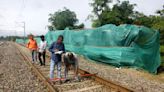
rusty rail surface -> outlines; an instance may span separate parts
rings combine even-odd
[[[84,70],[80,69],[78,69],[80,74],[84,74],[82,75],[86,74],[90,74],[93,76],[90,76],[92,79],[106,86],[106,87],[110,87],[108,88],[112,89],[117,92],[135,92],[133,90],[124,86],[120,85],[118,85],[118,84],[113,82],[109,80],[104,79],[100,77],[95,74],[92,75],[92,74]],[[30,61],[29,63],[30,60],[25,54],[21,52],[21,51],[17,46],[17,48],[19,51],[21,55],[24,59],[24,60],[29,62],[27,62],[28,64],[34,71],[38,76],[40,80],[41,78],[42,82],[43,80],[44,82],[47,86],[50,92],[56,92],[57,91],[52,85],[48,79],[46,79],[46,77],[38,70],[40,69],[37,69]],[[47,54],[48,58],[50,57],[50,54]],[[21,46],[25,46],[26,45],[18,44]]]
[[[117,92],[134,92],[132,89],[119,85],[113,82],[102,78],[96,75],[92,76],[91,76],[94,80],[102,84],[106,85],[106,86],[111,88]],[[91,74],[90,73],[85,71],[86,70],[78,69],[80,73],[85,74],[83,73],[87,74]]]
[[[53,87],[49,81],[50,80],[47,80],[45,76],[34,66],[30,61],[29,63],[30,59],[23,53],[22,53],[20,49],[18,48],[20,47],[16,47],[20,53],[20,54],[26,62],[30,67],[30,69],[31,67],[36,74],[37,74],[38,78],[44,82],[44,83],[48,88],[50,92],[56,92],[55,88]]]

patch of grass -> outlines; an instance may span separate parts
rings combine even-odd
[[[164,66],[164,56],[161,56],[161,62],[162,60],[161,65],[163,68]]]
[[[160,48],[160,52],[163,52],[164,54],[164,45],[161,45]]]
[[[161,56],[162,66],[164,66],[164,45],[162,45],[160,46],[160,50]]]
[[[164,45],[161,45],[160,48],[161,60],[161,64],[157,71],[159,72],[157,73],[164,73]]]

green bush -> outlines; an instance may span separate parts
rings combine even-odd
[[[161,65],[162,66],[164,67],[164,45],[160,46],[161,58],[161,62],[162,60]]]

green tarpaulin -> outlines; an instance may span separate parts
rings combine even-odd
[[[95,29],[87,30],[82,30],[78,31],[66,29],[61,31],[49,31],[46,35],[46,39],[49,46],[54,40],[55,42],[59,34],[64,36],[64,41],[66,49],[66,50],[75,52],[76,53],[83,55],[88,58],[94,60],[98,62],[102,62],[108,64],[116,66],[125,66],[139,68],[144,69],[152,73],[156,73],[158,67],[159,67],[161,60],[160,61],[159,44],[159,32],[155,30],[150,29],[146,27],[141,26],[129,25],[123,25],[117,26],[109,24]]]

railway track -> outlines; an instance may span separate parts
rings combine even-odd
[[[8,43],[1,41],[0,42],[0,46],[7,45],[8,45]]]
[[[51,83],[49,79],[49,71],[50,63],[49,56],[48,54],[47,59],[46,65],[45,67],[38,64],[32,64],[30,60],[30,54],[29,54],[27,49],[21,45],[20,45],[13,43],[17,48],[21,55],[34,73],[37,75],[40,80],[44,82],[45,86],[46,85],[49,90],[49,92],[133,92],[132,90],[125,87],[119,85],[108,80],[103,79],[97,76],[95,75],[97,74],[91,74],[88,72],[84,70],[79,69],[79,75],[85,75],[85,77],[81,77],[79,82],[76,82],[72,79],[70,79],[70,81],[66,83],[58,84],[57,82]],[[70,78],[72,78],[73,74],[72,70],[68,75],[69,75]],[[63,71],[65,69],[62,69],[62,74],[64,74]],[[58,71],[55,71],[55,75],[56,73]]]

